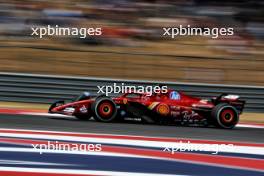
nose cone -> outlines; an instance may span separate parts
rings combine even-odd
[[[53,103],[49,108],[48,113],[55,113],[54,109],[59,106],[64,104],[64,101],[57,101]]]

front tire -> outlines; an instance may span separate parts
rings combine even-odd
[[[94,113],[94,118],[96,121],[105,122],[112,122],[116,120],[117,118],[117,107],[115,103],[111,98],[104,96],[100,97],[98,97],[92,105],[92,109]]]
[[[213,118],[213,120],[216,126],[227,129],[231,129],[235,127],[239,120],[239,115],[236,109],[232,106],[228,104],[222,103],[214,107],[211,114]]]

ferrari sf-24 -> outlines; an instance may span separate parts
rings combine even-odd
[[[106,122],[111,122],[129,119],[131,120],[140,121],[144,123],[165,124],[176,124],[188,126],[213,126],[221,128],[230,129],[234,128],[239,121],[239,117],[243,110],[244,109],[245,101],[241,100],[238,95],[221,94],[220,96],[209,99],[203,99],[190,96],[185,94],[185,93],[174,90],[168,90],[168,93],[155,93],[150,96],[144,93],[138,93],[134,92],[126,93],[116,97],[109,97],[104,95],[100,95],[96,97],[92,97],[89,92],[85,92],[74,100],[68,103],[64,101],[58,101],[52,104],[49,109],[49,113],[55,113],[74,116],[79,119],[84,120],[88,120],[93,117],[95,121]]]

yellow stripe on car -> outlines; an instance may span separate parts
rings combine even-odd
[[[154,109],[160,102],[153,102],[147,107],[151,110]]]

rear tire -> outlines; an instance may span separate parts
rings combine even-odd
[[[220,127],[221,128],[230,129],[234,128],[237,123],[238,123],[239,119],[239,115],[236,109],[232,106],[228,104],[222,103],[220,104],[219,104],[213,108],[211,115],[216,126]]]
[[[94,113],[94,118],[96,121],[105,122],[112,122],[116,120],[117,114],[117,107],[114,101],[110,98],[105,96],[101,96],[101,97],[96,98],[95,102],[92,105],[92,110]]]

